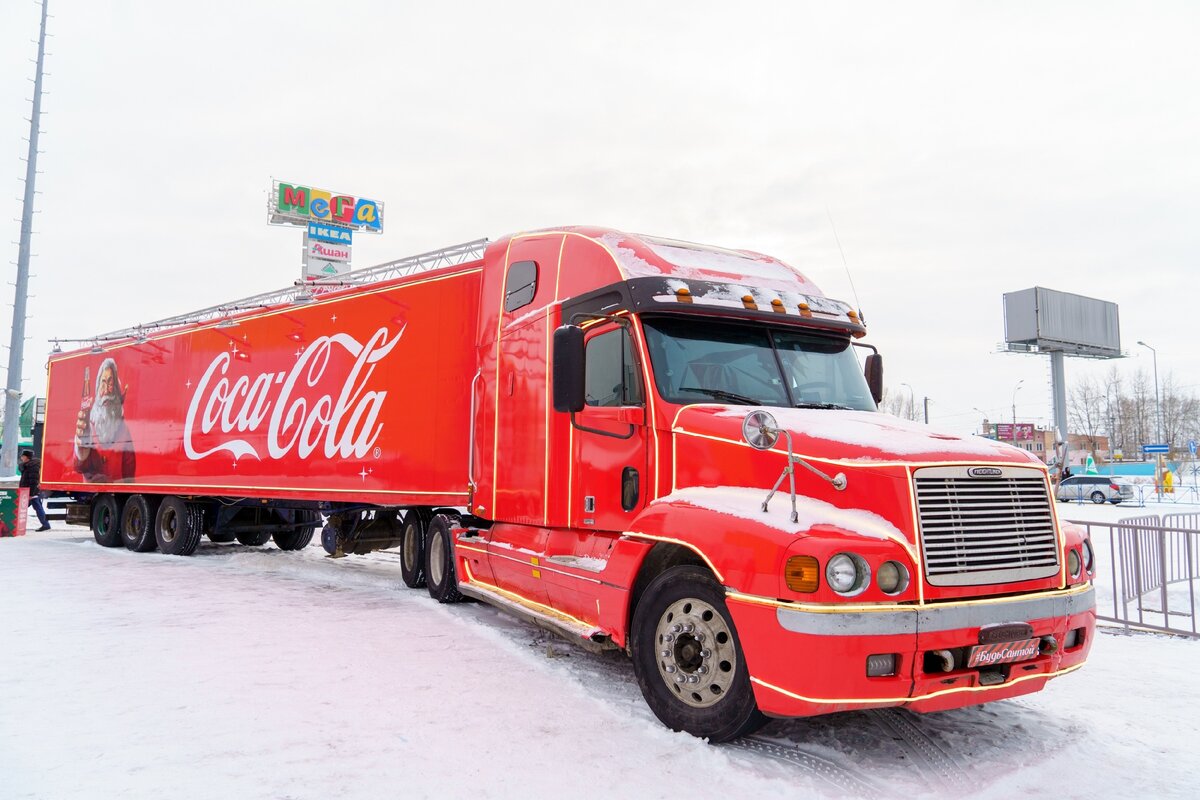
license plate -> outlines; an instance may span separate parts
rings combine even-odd
[[[975,646],[970,649],[968,663],[969,668],[1016,662],[1033,659],[1039,654],[1041,640],[1036,638],[1022,640]]]

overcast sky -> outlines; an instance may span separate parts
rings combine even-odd
[[[770,253],[803,269],[827,294],[854,302],[826,210],[833,217],[889,388],[931,398],[932,422],[959,431],[975,429],[983,412],[1008,420],[1015,387],[1018,418],[1044,422],[1051,416],[1048,358],[995,353],[1003,337],[1001,294],[1038,285],[1119,302],[1126,371],[1152,366],[1140,338],[1157,347],[1160,376],[1200,390],[1197,319],[1200,274],[1200,3],[626,3],[472,3],[51,0],[51,34],[24,391],[41,394],[48,337],[80,337],[287,285],[299,274],[300,231],[265,224],[271,176],[379,199],[387,205],[385,234],[355,237],[355,265],[364,266],[468,239],[561,224],[591,224]],[[11,260],[15,261],[30,91],[39,9],[31,0],[0,0],[0,162]],[[1068,382],[1111,365],[1068,360]]]

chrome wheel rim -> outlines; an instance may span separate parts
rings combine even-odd
[[[716,704],[729,692],[738,668],[737,654],[732,631],[721,613],[707,602],[693,598],[684,598],[670,605],[661,616],[655,632],[656,661],[662,679],[680,700],[691,707],[704,708]]]
[[[168,509],[163,512],[163,522],[160,532],[161,537],[164,543],[170,543],[174,541],[177,535],[178,527],[178,520],[177,516],[173,510]]]

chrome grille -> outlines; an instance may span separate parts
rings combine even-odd
[[[1041,470],[1009,467],[1000,468],[932,467],[914,472],[915,492],[927,581],[934,586],[961,586],[1024,581],[1052,576],[1059,571],[1058,549],[1050,496]],[[987,474],[977,477],[970,475],[972,470]]]

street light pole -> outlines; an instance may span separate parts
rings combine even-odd
[[[1157,356],[1155,348],[1140,340],[1136,343],[1151,350],[1153,357],[1153,367],[1155,383],[1156,401],[1156,428],[1158,443],[1163,443],[1162,423],[1162,419],[1159,390],[1159,384],[1157,370]]]
[[[1020,379],[1013,390],[1012,399],[1012,420],[1014,427],[1014,431],[1013,435],[1015,441],[1015,427],[1016,421],[1015,400],[1016,394],[1023,384],[1023,379]]]
[[[910,395],[910,404],[907,417],[913,420],[915,413],[915,394],[911,385],[906,383],[902,383],[901,386],[909,389]]]

